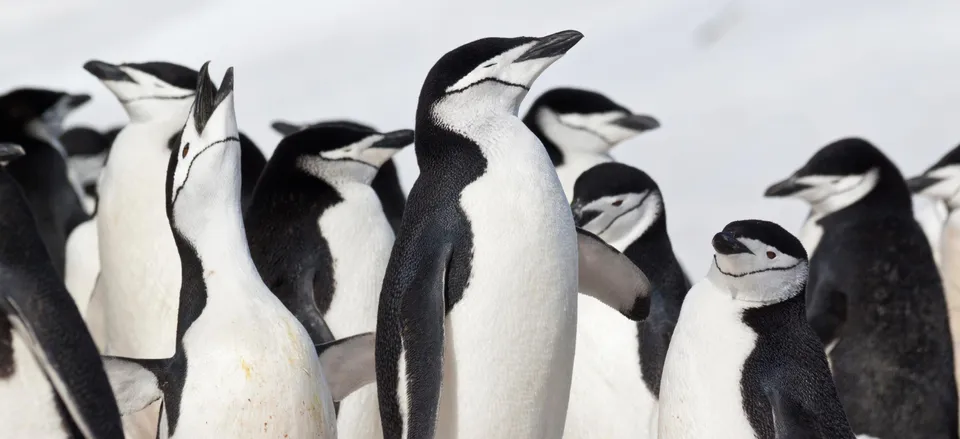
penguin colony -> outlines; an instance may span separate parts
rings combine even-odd
[[[306,122],[274,121],[272,127],[284,137],[269,158],[240,130],[234,107],[244,101],[231,67],[217,84],[207,72],[167,62],[87,62],[83,67],[113,93],[130,118],[122,127],[65,127],[64,119],[90,99],[89,95],[20,87],[0,97],[0,391],[0,438],[294,438],[399,439],[457,438],[582,439],[832,438],[958,439],[957,345],[960,330],[960,146],[910,180],[877,148],[860,137],[839,138],[764,193],[765,197],[801,199],[811,210],[798,237],[770,221],[746,219],[717,226],[706,276],[690,276],[680,264],[667,231],[666,198],[652,176],[609,155],[614,146],[661,126],[656,117],[631,111],[598,92],[562,87],[541,94],[521,119],[518,108],[536,79],[584,38],[574,29],[539,37],[485,38],[462,45],[440,57],[424,79],[412,129],[381,130],[351,119]],[[938,259],[913,215],[911,196],[929,197],[947,206]],[[421,173],[407,195],[400,186],[392,156],[413,143]]]

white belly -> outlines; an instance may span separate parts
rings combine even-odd
[[[742,307],[723,292],[716,290],[709,280],[703,280],[692,288],[686,297],[669,348],[662,376],[659,409],[659,439],[744,439],[756,437],[742,408],[741,373],[745,361],[755,346],[756,334],[741,321]]]
[[[66,243],[66,250],[65,285],[73,298],[82,316],[86,319],[86,311],[100,270],[99,257],[99,247],[96,224],[96,217],[77,226],[70,235]]]
[[[56,404],[56,395],[52,386],[24,340],[14,331],[12,341],[12,345],[15,362],[12,376],[0,379],[0,422],[3,437],[40,439],[55,438],[61,439],[69,437]]]
[[[564,193],[569,201],[572,201],[575,182],[580,175],[594,166],[603,163],[613,161],[612,157],[604,154],[567,154],[565,157],[565,163],[555,169],[560,179]]]
[[[106,354],[142,358],[164,358],[173,355],[180,282],[180,261],[166,215],[164,188],[169,155],[166,146],[135,141],[155,133],[138,132],[136,126],[129,125],[119,135],[101,178],[97,225],[102,276],[97,285],[95,294],[104,296],[93,302],[102,307]]]
[[[596,299],[580,294],[578,300],[577,339],[568,413],[563,438],[568,439],[643,439],[656,437],[656,401],[643,382],[640,367],[639,348],[637,324]]]
[[[554,439],[561,437],[567,409],[576,337],[577,241],[571,213],[542,145],[522,145],[503,139],[504,148],[489,156],[487,172],[463,191],[461,205],[469,219],[473,235],[472,273],[463,297],[446,318],[444,378],[437,437],[475,438]]]

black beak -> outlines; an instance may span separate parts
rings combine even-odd
[[[275,121],[270,125],[273,129],[283,136],[289,135],[302,129],[302,127],[294,124],[282,121]]]
[[[84,64],[83,68],[102,81],[112,81],[136,83],[137,82],[117,66],[96,60],[91,60]]]
[[[520,62],[528,60],[562,56],[583,38],[583,34],[574,30],[566,30],[540,38],[535,45],[513,62]]]
[[[629,115],[614,121],[615,124],[628,129],[640,132],[652,130],[659,128],[660,124],[658,120],[651,116],[638,114]]]
[[[88,94],[71,94],[73,95],[68,95],[68,99],[67,103],[68,107],[72,110],[76,109],[83,105],[87,103],[91,100],[91,96]]]
[[[752,252],[731,233],[727,232],[720,232],[713,237],[712,244],[713,247],[718,254],[729,255],[745,253],[753,254]]]
[[[414,131],[406,129],[404,130],[399,130],[386,133],[383,134],[384,137],[371,146],[372,148],[393,149],[401,149],[413,143],[414,139]]]
[[[15,144],[9,143],[0,143],[0,160],[9,161],[20,157],[26,154],[21,146]]]
[[[594,219],[600,216],[601,212],[593,210],[584,211],[580,210],[578,215],[576,212],[574,215],[575,225],[582,228],[589,223]]]
[[[911,193],[917,194],[941,181],[940,179],[923,175],[908,179],[906,182],[909,189]]]
[[[792,178],[788,178],[767,188],[764,194],[765,197],[786,197],[811,187],[812,186],[797,182]]]

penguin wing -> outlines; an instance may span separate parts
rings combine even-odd
[[[847,297],[836,285],[831,279],[832,273],[830,269],[825,270],[819,270],[818,277],[811,276],[812,287],[808,292],[806,309],[807,319],[825,347],[837,339],[842,326],[847,318]]]
[[[317,345],[317,352],[334,401],[340,401],[351,393],[376,380],[374,355],[375,349],[375,336],[373,332],[367,332],[338,340]]]
[[[597,299],[620,312],[632,320],[643,320],[649,314],[651,284],[646,276],[630,259],[595,235],[578,227],[579,279],[579,291]]]
[[[809,400],[825,394],[817,392],[810,392],[804,395],[796,395],[789,393],[797,390],[801,386],[794,386],[785,389],[769,388],[765,392],[770,403],[773,419],[775,434],[775,439],[853,439],[854,435],[847,422],[842,408],[838,400],[829,401],[824,399],[820,401]],[[831,416],[838,414],[841,419]],[[802,403],[806,398],[807,404]]]
[[[161,398],[162,393],[159,387],[158,373],[162,370],[166,360],[150,360],[132,359],[108,356],[103,356],[104,368],[106,372],[118,404],[121,414],[125,415],[139,411]]]
[[[0,305],[10,321],[13,331],[23,338],[77,427],[86,438],[124,438],[119,413],[95,345],[88,332],[82,329],[84,324],[74,304],[50,303],[51,294],[42,294],[43,285],[20,285],[15,279],[5,278],[12,290],[31,291],[30,297],[9,295],[0,300]],[[69,298],[68,293],[63,289],[60,295],[65,301]]]

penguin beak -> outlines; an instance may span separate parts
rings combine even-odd
[[[632,115],[629,115],[613,121],[613,123],[621,127],[640,132],[648,131],[656,129],[660,127],[659,121],[652,116],[639,114]]]
[[[0,143],[0,161],[9,161],[20,157],[26,154],[24,150],[21,146],[15,144],[9,143]]]
[[[798,182],[792,177],[769,186],[764,193],[764,197],[786,197],[811,187],[812,186]]]
[[[120,67],[97,60],[91,60],[84,64],[84,69],[102,81],[111,81],[136,83],[137,82],[120,68]]]
[[[282,121],[275,121],[270,125],[274,130],[283,136],[289,135],[302,129],[302,126],[296,125],[288,122]]]
[[[925,175],[921,175],[916,177],[908,179],[906,182],[910,192],[914,194],[918,194],[922,192],[926,189],[938,183],[943,180],[937,178],[931,177]]]
[[[580,212],[574,214],[575,224],[578,227],[583,228],[593,220],[602,214],[600,211],[593,210],[583,211],[578,209],[576,210]]]
[[[66,105],[69,110],[74,110],[82,106],[87,103],[91,100],[91,96],[88,94],[72,94],[67,96]]]
[[[566,30],[540,38],[537,43],[513,62],[519,62],[537,59],[559,57],[563,55],[583,38],[583,34],[574,30]]]
[[[382,134],[382,138],[371,145],[360,153],[364,161],[378,168],[391,159],[394,155],[413,142],[414,138],[414,130],[399,130]]]
[[[715,235],[712,240],[712,246],[718,254],[727,255],[741,254],[746,253],[751,254],[753,253],[730,232],[720,232]]]

